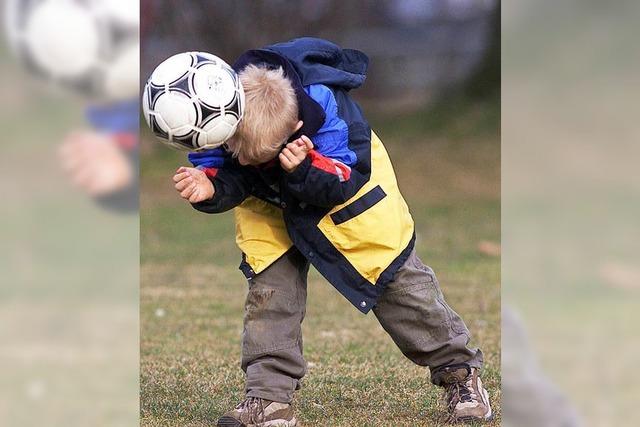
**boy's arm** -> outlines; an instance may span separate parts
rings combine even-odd
[[[214,193],[211,199],[191,204],[195,209],[207,213],[219,213],[227,211],[239,205],[250,195],[251,189],[250,181],[245,170],[233,162],[228,154],[222,148],[196,153],[189,153],[189,159],[193,166],[202,171],[213,185]]]
[[[322,85],[313,85],[306,89],[312,97],[323,107],[326,113],[326,121],[317,134],[311,137],[314,147],[303,161],[291,172],[285,174],[285,184],[288,190],[300,200],[312,205],[327,207],[332,207],[345,202],[355,195],[360,188],[369,180],[371,168],[370,161],[371,156],[370,129],[365,121],[355,121],[348,125],[338,114],[338,109],[335,97],[330,89]],[[358,109],[352,115],[361,117]]]
[[[345,202],[355,195],[360,188],[368,181],[369,177],[368,169],[366,173],[354,169],[338,160],[323,155],[316,150],[311,150],[301,164],[297,166],[293,172],[287,174],[285,180],[288,190],[298,199],[312,205],[327,207],[332,207]]]
[[[211,199],[191,204],[195,209],[207,213],[219,213],[227,211],[241,204],[250,194],[250,187],[241,170],[222,169],[210,168],[203,168],[201,169],[214,186],[214,194]]]

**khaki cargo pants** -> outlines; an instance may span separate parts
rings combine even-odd
[[[303,357],[303,342],[301,328],[306,309],[308,261],[294,247],[268,268],[250,280],[245,307],[241,365],[246,374],[246,390],[247,396],[288,403],[292,400],[294,391],[300,388],[300,382],[306,371],[306,363]],[[432,269],[424,265],[416,255],[414,250],[389,284],[373,309],[375,315],[382,326],[406,357],[418,365],[430,367],[432,383],[439,384],[438,371],[447,366],[465,364],[471,367],[482,368],[482,354],[480,350],[468,348],[469,332],[461,318],[445,302],[437,280]]]

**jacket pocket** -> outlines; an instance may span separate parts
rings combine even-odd
[[[372,189],[350,204],[335,212],[330,215],[334,225],[339,225],[363,213],[378,203],[386,197],[386,192],[378,185]]]

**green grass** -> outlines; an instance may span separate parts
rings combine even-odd
[[[185,163],[183,154],[157,148],[147,137],[143,158],[141,299],[141,424],[147,426],[214,426],[216,418],[242,400],[243,374],[239,367],[243,306],[247,284],[238,270],[239,253],[234,244],[233,214],[205,215],[194,210],[174,196],[170,177],[175,167]],[[479,252],[479,241],[500,242],[499,147],[495,133],[464,131],[449,139],[441,132],[420,133],[416,118],[408,118],[405,132],[383,126],[378,131],[390,153],[403,191],[414,215],[418,237],[417,247],[420,257],[437,272],[449,304],[462,315],[484,353],[486,364],[483,376],[491,394],[496,418],[490,425],[500,425],[500,259]],[[308,373],[294,403],[303,426],[390,426],[443,425],[443,408],[439,402],[440,390],[430,385],[427,370],[414,365],[402,355],[371,314],[364,317],[314,271],[309,280],[308,312],[303,327]]]

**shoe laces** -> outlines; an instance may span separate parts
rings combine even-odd
[[[446,386],[447,398],[449,408],[454,409],[457,404],[461,402],[470,402],[478,398],[473,387],[473,376],[471,373],[464,381],[451,383]]]
[[[262,416],[267,405],[264,404],[265,400],[260,398],[254,397],[248,397],[235,408],[245,413],[249,416],[248,422],[253,423],[251,424],[262,422]]]

